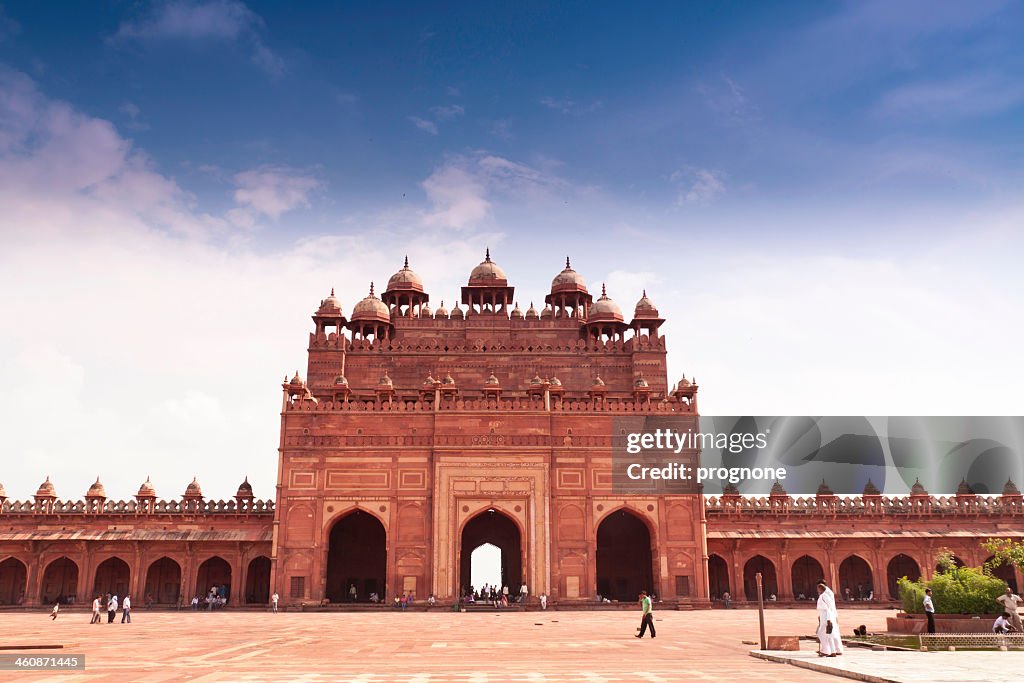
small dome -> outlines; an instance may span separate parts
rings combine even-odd
[[[1021,495],[1019,490],[1012,480],[1008,478],[1003,490],[1002,495],[1006,496],[1011,495]],[[0,486],[0,491],[2,491],[2,486]]]
[[[433,386],[439,382],[430,374],[428,374],[427,378],[424,380],[423,385],[426,386]]]
[[[354,306],[351,321],[364,320],[388,323],[390,322],[390,312],[388,306],[381,301],[374,293],[374,286],[371,281],[369,294]]]
[[[47,476],[45,481],[40,485],[36,493],[36,497],[56,497],[55,489],[48,476]]]
[[[523,314],[518,305],[518,302],[516,302],[514,307],[510,314],[510,319],[523,319]]]
[[[469,281],[469,286],[507,286],[507,277],[503,270],[495,263],[490,259],[489,248],[486,252],[485,260],[473,269],[470,276]]]
[[[434,315],[435,319],[448,318],[449,316],[448,310],[445,308],[443,299],[440,306],[437,310]]]
[[[558,387],[562,386],[562,383],[557,377],[553,376],[549,381],[550,385],[556,387]]]
[[[829,496],[834,495],[834,493],[827,484],[823,478],[822,481],[817,490],[816,495],[819,496]]]
[[[295,374],[290,381],[290,384],[298,386],[302,385],[303,383],[302,379],[297,370]]]
[[[970,485],[962,478],[957,491],[957,495],[973,495],[974,492]]]
[[[679,388],[687,387],[691,385],[691,382],[683,374],[683,376],[677,386]]]
[[[566,259],[566,267],[552,280],[551,293],[562,292],[587,292],[585,282],[581,275],[571,268],[568,256]]]
[[[428,303],[424,303],[421,307],[418,315],[422,318],[429,318],[433,315]]]
[[[784,487],[781,485],[780,481],[776,480],[773,485],[770,492],[770,496],[788,496],[788,494]]]
[[[242,483],[239,486],[236,493],[236,498],[249,498],[253,497],[253,490],[251,485],[246,477]]]
[[[140,487],[137,493],[137,497],[142,497],[146,498],[151,497],[155,497],[156,495],[155,489],[151,482],[148,476],[146,480]]]
[[[446,373],[446,374],[442,381],[442,384],[447,385],[455,385],[455,381],[450,373]]]
[[[543,384],[543,381],[539,375],[535,375],[530,381],[531,386],[532,385],[539,385]]]
[[[880,495],[880,491],[870,478],[869,478],[863,490],[862,495],[867,496],[876,496]]]
[[[739,496],[739,491],[737,487],[734,483],[730,482],[726,484],[723,490],[723,495],[735,496]]]
[[[541,319],[548,319],[553,317],[553,310],[550,304],[546,304],[540,315]]]
[[[403,268],[390,277],[388,282],[386,291],[408,291],[423,292],[423,288],[422,281],[418,275],[409,268],[408,257],[406,256]]]
[[[451,312],[450,317],[452,319],[462,319],[465,317],[464,313],[457,302]]]
[[[334,380],[334,384],[338,386],[348,386],[349,384],[348,379],[342,374],[338,374]]]
[[[604,380],[598,375],[596,375],[593,380],[592,384],[596,387],[601,387],[605,386]]]
[[[637,388],[649,388],[649,383],[641,376],[635,380],[634,385]]]
[[[915,483],[911,488],[911,495],[927,495],[928,493],[924,486],[920,483],[919,478],[916,478]]]
[[[656,319],[660,317],[657,309],[644,290],[642,297],[636,304],[634,312],[634,318],[640,319],[643,318],[652,318]]]
[[[340,302],[336,297],[332,287],[329,297],[321,301],[317,314],[323,316],[331,315],[334,316],[338,316],[342,315],[342,310]]]
[[[532,319],[534,320],[539,319],[539,314],[534,305],[531,301],[530,306],[525,315],[525,319]]]
[[[602,284],[602,295],[590,308],[587,315],[587,323],[600,322],[624,322],[624,318],[621,310],[617,304],[610,298],[606,295],[606,288]]]
[[[492,372],[485,381],[485,384],[495,386],[500,384],[498,379]]]
[[[105,489],[100,480],[98,476],[96,480],[90,487],[87,492],[87,497],[106,497]]]
[[[378,385],[384,387],[393,387],[393,382],[385,369],[385,373],[379,378]]]
[[[201,497],[202,493],[201,488],[195,476],[193,480],[187,487],[185,493],[185,497]]]

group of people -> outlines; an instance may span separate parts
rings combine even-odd
[[[205,604],[207,611],[224,607],[228,601],[228,589],[226,585],[220,586],[212,586],[207,594],[202,599],[197,595],[192,598],[190,605],[193,610],[198,610]]]
[[[96,595],[93,601],[92,608],[92,615],[91,624],[97,624],[102,623],[101,614],[101,609],[105,606],[107,614],[107,623],[114,623],[117,610],[119,606],[119,600],[117,595],[112,595],[108,593],[104,599],[101,595]],[[131,623],[131,600],[130,595],[125,595],[124,599],[120,602],[120,606],[122,613],[121,623]],[[51,613],[51,619],[55,620],[59,610],[59,603],[56,603]]]
[[[1020,605],[1024,600],[1018,595],[1014,593],[1010,586],[1007,586],[1003,595],[999,596],[996,600],[1002,607],[1004,611],[998,615],[992,626],[992,632],[997,634],[1018,633],[1024,632],[1024,626],[1018,611]],[[931,588],[925,590],[923,601],[923,607],[927,622],[927,633],[932,634],[936,633],[935,620],[935,604]]]

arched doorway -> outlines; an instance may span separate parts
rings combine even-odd
[[[795,561],[792,566],[791,573],[793,595],[794,599],[801,600],[817,599],[818,593],[816,587],[819,581],[824,580],[824,572],[820,563],[812,557],[805,555]]]
[[[870,567],[864,559],[856,555],[850,555],[839,566],[839,590],[835,591],[837,595],[837,600],[867,600],[873,594],[872,575]]]
[[[40,593],[40,597],[43,604],[52,604],[56,602],[69,603],[77,601],[78,567],[71,559],[65,556],[50,563],[45,569]]]
[[[112,594],[122,598],[129,593],[130,581],[130,568],[125,561],[117,557],[110,557],[98,566],[95,573],[94,592],[100,595]]]
[[[918,580],[921,576],[921,572],[919,566],[915,560],[909,556],[901,553],[895,556],[888,562],[887,569],[887,585],[889,596],[895,600],[899,599],[898,583],[899,579],[905,577],[912,581]]]
[[[1006,582],[1013,592],[1016,593],[1018,589],[1017,582],[1013,566],[1005,562],[1000,563],[997,567],[990,564],[995,560],[994,556],[991,556],[985,560],[984,565],[988,566],[993,576]]]
[[[709,596],[712,600],[721,599],[725,592],[730,592],[728,565],[721,556],[713,554],[709,556],[708,563],[709,587]]]
[[[216,589],[218,596],[230,601],[232,575],[231,568],[228,562],[219,556],[214,556],[204,561],[198,568],[195,594],[202,599],[210,594],[212,589]]]
[[[508,586],[510,597],[518,596],[523,577],[523,565],[521,535],[518,526],[510,517],[492,508],[480,513],[466,523],[461,533],[459,587],[459,596],[464,595],[472,584],[473,562],[473,552],[486,544],[496,546],[500,551],[500,582],[502,586]]]
[[[0,563],[0,605],[14,605],[21,604],[25,595],[27,576],[26,566],[19,559],[11,557]]]
[[[609,599],[627,602],[636,601],[641,590],[653,594],[655,590],[652,562],[651,536],[647,525],[636,515],[625,510],[617,510],[605,517],[598,527],[596,558],[597,590],[600,595]]]
[[[475,591],[479,591],[484,586],[501,586],[503,581],[502,574],[501,549],[490,543],[484,543],[471,551],[471,568],[470,585]]]
[[[247,604],[265,604],[269,603],[271,563],[269,557],[261,556],[250,561],[247,571],[245,597]]]
[[[775,565],[772,561],[761,555],[757,555],[748,560],[744,567],[744,593],[747,601],[757,601],[756,575],[759,571],[762,575],[763,589],[763,597],[767,601],[772,594],[778,596],[778,585]]]
[[[145,604],[173,605],[178,603],[180,597],[181,583],[181,569],[179,563],[168,557],[162,557],[150,565],[147,572],[145,591]]]
[[[386,598],[385,580],[387,568],[386,532],[384,526],[373,514],[360,510],[356,510],[339,519],[332,527],[329,538],[327,569],[326,597],[334,604],[351,600],[349,592],[351,586],[356,586],[356,599],[363,602],[368,601],[371,593],[377,593],[382,600]]]

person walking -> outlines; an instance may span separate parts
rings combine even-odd
[[[97,624],[101,623],[100,610],[101,605],[100,602],[100,598],[97,594],[94,599],[92,607],[92,619],[90,624]]]
[[[131,604],[130,595],[126,595],[122,604],[122,617],[121,622],[122,624],[126,623],[131,624]]]
[[[349,600],[352,602],[356,602],[358,593],[356,587],[354,583],[351,583],[348,592]]]
[[[925,595],[923,599],[923,606],[927,621],[927,631],[930,635],[935,633],[935,627],[934,614],[935,610],[932,595],[932,590],[929,588],[925,590]]]
[[[520,590],[519,603],[526,603],[528,596],[528,585],[524,582],[521,586]]]
[[[271,597],[271,603],[272,613],[278,613],[279,594],[275,591]]]
[[[1014,594],[1010,586],[1006,586],[1005,594],[995,600],[1001,604],[1005,612],[1009,614],[1014,631],[1019,633],[1024,631],[1024,626],[1018,612],[1018,607],[1022,600],[1019,595]]]
[[[639,632],[635,637],[642,639],[648,628],[650,628],[651,639],[656,637],[656,633],[653,619],[652,608],[652,601],[645,591],[642,591],[639,596],[639,600],[642,611],[642,620]]]
[[[117,610],[118,604],[118,599],[115,594],[108,602],[107,606],[108,616],[108,624],[114,623],[115,615]]]

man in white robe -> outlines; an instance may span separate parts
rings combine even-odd
[[[843,654],[843,646],[837,616],[837,611],[834,592],[820,581],[817,587],[819,595],[817,605],[819,624],[817,635],[819,640],[819,656],[837,656]]]

